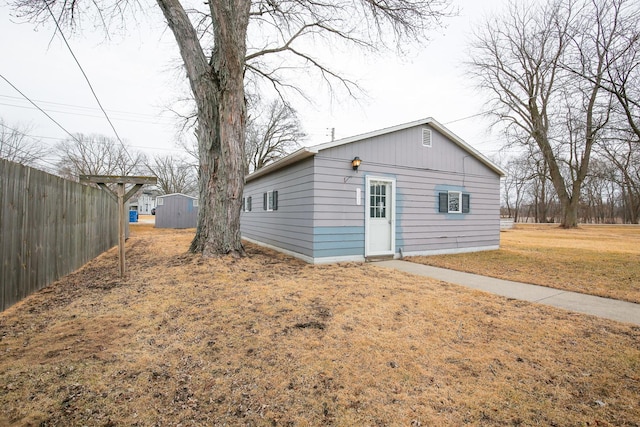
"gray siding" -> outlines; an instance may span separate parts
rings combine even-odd
[[[242,237],[257,241],[309,257],[313,257],[313,157],[246,183],[243,198],[252,197],[252,211],[241,213],[241,229]],[[278,190],[278,209],[274,211],[267,211],[263,209],[263,193]]]
[[[343,159],[348,167],[350,161],[356,156],[360,157],[362,164],[361,169],[374,166],[381,166],[386,167],[393,166],[417,169],[419,171],[428,170],[458,173],[462,172],[466,174],[492,176],[497,176],[494,172],[466,151],[434,129],[424,124],[424,126],[418,126],[339,146],[322,151],[319,155],[334,159]],[[422,131],[424,127],[432,130],[432,147],[422,147]]]
[[[396,179],[396,254],[401,248],[404,253],[455,251],[474,248],[498,247],[499,243],[499,176],[471,155],[436,131],[432,129],[432,147],[422,147],[422,126],[408,129],[324,150],[316,156],[315,202],[317,207],[314,217],[316,227],[342,227],[353,232],[354,227],[361,227],[364,241],[365,200],[358,207],[355,202],[356,187],[360,187],[365,198],[365,176],[371,175],[392,177]],[[470,194],[470,212],[466,214],[444,214],[438,212],[438,191],[459,191]],[[336,231],[334,244],[336,249],[336,255],[344,253],[347,246],[354,250],[348,254],[364,254],[364,243],[357,245],[344,239]],[[362,164],[357,173],[351,170],[350,161],[356,156],[360,157]],[[325,246],[329,237],[323,236]]]
[[[428,173],[420,179],[413,176],[409,177],[402,175],[398,176],[397,202],[396,243],[397,248],[402,248],[403,253],[422,252],[455,251],[463,249],[495,247],[499,246],[499,176],[494,178],[474,176],[462,183],[455,181],[459,177],[437,173]],[[438,213],[438,193],[450,190],[470,194],[470,212],[465,214]]]
[[[173,228],[177,229],[192,228],[197,227],[198,207],[193,205],[197,199],[181,194],[173,194],[171,195],[161,196],[156,199],[156,205],[159,199],[163,200],[162,205],[157,205],[156,209],[155,228]]]
[[[454,252],[499,247],[499,175],[485,164],[439,132],[432,128],[432,147],[422,146],[422,129],[429,126],[417,126],[410,128],[322,150],[315,156],[250,181],[246,184],[244,197],[252,197],[252,212],[242,212],[241,225],[243,237],[302,255],[317,261],[337,259],[362,259],[365,253],[365,233],[366,179],[367,175],[394,178],[396,183],[396,254],[401,250],[405,254]],[[438,213],[438,195],[440,191],[460,191],[470,195],[470,212],[463,214]],[[263,210],[263,193],[278,190],[278,210],[271,212]],[[357,172],[351,169],[351,160],[356,156],[360,157],[362,164]],[[355,199],[360,188],[360,203]]]
[[[357,172],[352,170],[350,162],[353,157],[341,159],[331,159],[324,156],[324,152],[320,152],[315,158],[314,169],[315,173],[314,192],[315,209],[313,213],[314,225],[314,258],[357,256],[364,257],[365,228],[364,224],[365,192],[365,176],[361,171]],[[356,195],[357,188],[361,188],[360,205],[357,204]]]

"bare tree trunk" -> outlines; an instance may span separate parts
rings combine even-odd
[[[634,185],[627,179],[627,182],[623,185],[622,196],[623,200],[627,206],[626,213],[625,223],[635,224],[639,223],[640,219],[640,192],[638,192]]]
[[[203,51],[197,34],[179,0],[157,0],[178,43],[198,111],[199,181],[199,214],[197,231],[189,250],[208,256],[227,254],[244,255],[240,232],[240,213],[244,179],[244,153],[246,110],[243,81],[246,50],[246,31],[248,26],[250,2],[246,0],[222,0],[209,3],[213,24],[215,45],[209,63]]]
[[[244,255],[244,251],[241,243],[240,226],[240,213],[244,179],[244,168],[243,159],[245,111],[243,86],[241,81],[236,87],[218,91],[216,95],[216,101],[205,102],[203,106],[198,108],[199,125],[198,130],[200,169],[200,204],[197,233],[190,247],[191,252],[201,253],[205,256],[214,256],[220,254]]]
[[[563,205],[562,216],[562,221],[560,226],[564,228],[574,228],[578,226],[578,219],[579,201],[579,197],[571,197],[570,201],[567,205]]]

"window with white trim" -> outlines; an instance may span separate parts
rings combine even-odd
[[[242,200],[242,212],[250,212],[251,210],[251,204],[252,200],[251,196],[247,197],[243,197]]]
[[[198,207],[199,205],[199,201],[198,199],[194,199],[193,202],[193,207]]]
[[[274,211],[278,209],[278,191],[268,191],[270,192],[263,193],[263,210],[270,211]]]
[[[164,198],[157,198],[156,201],[156,205],[158,206],[162,206],[164,203]]]
[[[462,193],[457,191],[449,191],[448,194],[448,213],[461,213],[461,199]]]
[[[459,191],[449,191],[447,192],[442,192],[438,193],[439,199],[439,213],[470,213],[470,195]]]

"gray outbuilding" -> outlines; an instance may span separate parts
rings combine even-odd
[[[177,229],[194,228],[197,226],[198,211],[198,198],[179,193],[175,193],[156,197],[155,228],[173,228]]]
[[[282,251],[312,263],[347,261],[362,261],[369,258],[440,254],[499,249],[500,235],[500,180],[505,171],[432,118],[428,118],[372,132],[302,149],[247,176],[244,190],[241,229],[243,239]]]

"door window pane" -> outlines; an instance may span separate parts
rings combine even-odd
[[[370,187],[370,218],[385,218],[386,216],[387,199],[386,190],[386,184],[372,184]]]

